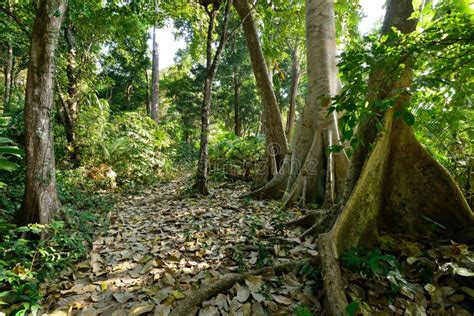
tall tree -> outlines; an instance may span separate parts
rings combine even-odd
[[[152,99],[150,112],[151,118],[157,122],[159,121],[159,80],[160,76],[159,69],[159,51],[157,34],[158,30],[158,26],[156,24],[153,28],[153,32],[152,41],[153,41],[152,54]],[[158,0],[155,0],[155,13],[158,14]]]
[[[271,174],[275,174],[282,163],[287,153],[288,149],[287,139],[285,133],[277,100],[267,66],[260,42],[253,14],[249,5],[248,0],[234,0],[234,6],[241,20],[248,49],[257,86],[263,106],[264,123],[265,121],[264,130],[266,135],[267,151],[270,161],[270,168]]]
[[[306,0],[306,25],[308,93],[290,148],[290,152],[287,156],[280,171],[272,180],[259,190],[251,193],[251,195],[278,198],[282,197],[285,205],[293,204],[301,198],[303,204],[307,201],[330,205],[341,199],[344,188],[344,181],[347,170],[348,160],[344,152],[335,153],[330,150],[333,146],[341,146],[337,122],[336,114],[327,115],[328,108],[331,102],[331,98],[338,92],[339,86],[337,78],[336,55],[336,41],[334,3],[329,0]]]
[[[67,5],[67,1],[57,0],[40,0],[37,4],[37,12],[31,36],[30,51],[26,89],[25,116],[26,180],[26,187],[23,202],[15,217],[16,223],[22,225],[30,223],[37,223],[46,224],[50,222],[60,205],[56,187],[55,162],[53,142],[51,131],[51,113],[54,97],[54,78],[55,56],[60,29]]]
[[[461,192],[449,174],[427,151],[417,140],[413,130],[401,113],[406,113],[411,101],[410,88],[412,84],[414,56],[408,53],[400,59],[387,55],[373,67],[367,85],[369,93],[367,97],[372,107],[386,100],[392,100],[394,105],[385,111],[378,111],[374,108],[374,114],[383,116],[383,130],[381,136],[373,119],[366,120],[359,127],[357,133],[365,146],[358,149],[366,153],[354,155],[352,159],[361,159],[362,163],[353,164],[359,171],[351,173],[347,191],[348,199],[341,214],[330,232],[319,237],[327,304],[330,315],[342,315],[347,304],[337,259],[342,252],[357,246],[371,246],[377,242],[379,230],[425,235],[434,221],[444,226],[450,238],[455,238],[472,229],[474,222],[474,215]],[[411,18],[414,11],[412,0],[389,0],[387,4],[387,10],[381,32],[390,45],[395,46],[400,40],[393,27],[406,35],[415,31],[417,20]],[[367,149],[371,144],[371,152]]]
[[[195,188],[198,193],[205,195],[209,194],[207,183],[209,162],[208,157],[209,119],[211,106],[213,81],[219,65],[221,56],[224,50],[227,39],[227,30],[230,7],[232,4],[232,0],[227,0],[226,3],[221,33],[218,46],[214,56],[212,56],[213,40],[213,36],[217,14],[221,4],[220,0],[214,1],[204,0],[200,0],[200,4],[204,7],[209,19],[207,32],[206,51],[206,78],[204,86],[204,93],[201,111],[201,126],[200,149],[197,174],[196,179]]]

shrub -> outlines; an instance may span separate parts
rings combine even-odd
[[[106,186],[109,180],[105,179],[111,175],[116,175],[118,185],[146,184],[158,178],[171,169],[163,150],[170,146],[170,138],[163,128],[158,125],[143,112],[122,112],[111,116],[109,104],[104,100],[100,100],[94,95],[85,99],[82,106],[77,128],[78,140],[83,166],[90,171],[90,175],[100,182]],[[106,178],[100,174],[104,169],[108,174]]]
[[[252,136],[239,138],[232,133],[221,130],[212,138],[209,151],[210,167],[210,173],[212,177],[231,179],[242,179],[248,181],[254,180],[258,177],[258,173],[266,169],[260,165],[264,162],[264,148],[265,140],[260,137],[254,137]]]

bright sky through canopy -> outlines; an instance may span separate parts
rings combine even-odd
[[[364,16],[359,26],[359,29],[362,34],[368,33],[373,27],[376,23],[382,20],[384,14],[385,8],[384,9],[385,0],[360,0],[360,4],[363,8]]]
[[[175,55],[179,49],[185,48],[186,44],[183,39],[175,39],[173,33],[175,29],[171,26],[167,26],[158,31],[158,37],[160,60],[160,70],[167,68],[175,63],[174,60]],[[385,0],[360,0],[360,3],[363,9],[365,17],[363,18],[359,27],[360,32],[364,34],[370,31],[376,23],[382,19],[384,12],[384,8]],[[151,50],[151,39],[150,39],[148,45]],[[152,33],[150,31],[150,38]]]

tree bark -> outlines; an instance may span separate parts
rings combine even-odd
[[[156,25],[153,29],[153,41],[152,64],[152,88],[151,117],[154,121],[159,122],[159,64],[159,52],[157,36],[157,29]]]
[[[4,67],[4,84],[5,88],[3,100],[3,106],[0,115],[3,115],[3,111],[7,110],[10,102],[12,86],[13,59],[13,47],[10,39],[7,44],[7,54]],[[10,0],[7,0],[6,10],[11,13],[11,5]]]
[[[298,89],[299,82],[301,74],[300,69],[300,62],[298,56],[298,47],[296,46],[292,54],[292,63],[291,80],[291,84],[289,94],[289,108],[287,117],[286,134],[289,140],[291,139],[292,129],[293,131],[296,109],[296,101]]]
[[[339,86],[337,79],[335,23],[333,1],[329,0],[307,0],[306,7],[306,18],[308,74],[308,94],[290,147],[292,152],[286,157],[278,174],[262,188],[252,193],[250,195],[283,199],[284,205],[291,205],[301,200],[303,204],[308,201],[329,205],[335,203],[342,198],[345,177],[347,169],[348,160],[344,152],[337,153],[329,152],[329,148],[335,145],[340,145],[339,133],[335,113],[328,115],[328,107],[331,102],[331,97],[338,93]]]
[[[234,0],[234,6],[241,20],[248,50],[257,86],[260,96],[262,102],[265,119],[265,124],[264,128],[266,136],[267,150],[267,154],[272,161],[269,165],[281,166],[288,151],[288,146],[287,141],[276,96],[273,87],[266,62],[264,57],[255,23],[249,4],[247,0]]]
[[[224,50],[225,44],[227,40],[227,33],[228,17],[232,0],[227,0],[224,15],[224,19],[222,31],[217,49],[213,58],[212,55],[212,46],[213,42],[212,37],[218,8],[214,6],[213,9],[209,10],[206,4],[203,5],[209,17],[209,21],[207,35],[207,43],[206,66],[207,74],[204,86],[204,95],[201,110],[201,126],[200,149],[196,181],[194,187],[198,193],[205,195],[209,194],[207,183],[209,163],[208,156],[209,122],[209,118],[212,99],[212,87],[215,75],[217,71],[220,62],[220,58]]]
[[[51,132],[51,110],[53,105],[54,69],[55,64],[54,59],[61,25],[67,5],[66,1],[50,0],[40,0],[37,4],[37,12],[31,36],[30,53],[27,78],[25,112],[25,133],[26,141],[25,145],[26,153],[26,187],[22,206],[16,214],[15,218],[16,224],[23,225],[33,223],[48,224],[60,206],[56,188],[55,162],[53,140]]]
[[[150,88],[148,71],[148,67],[145,67],[145,75],[146,93],[146,113],[151,116],[151,107],[150,92]]]
[[[234,64],[233,68],[233,72],[234,92],[234,130],[235,134],[238,138],[242,136],[242,127],[240,115],[240,97],[241,83],[239,79],[239,66]]]

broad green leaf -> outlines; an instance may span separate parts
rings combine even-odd
[[[11,172],[17,169],[18,167],[18,165],[14,163],[4,159],[0,159],[0,170],[10,171]]]
[[[354,301],[352,302],[346,306],[346,312],[349,316],[353,316],[357,315],[357,313],[359,309],[360,302],[358,301]]]

